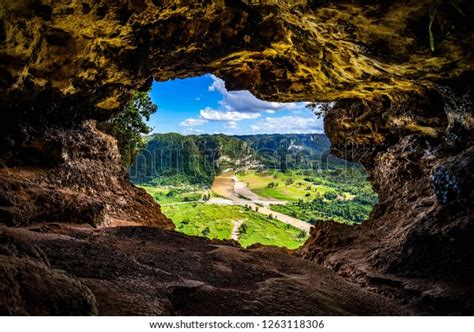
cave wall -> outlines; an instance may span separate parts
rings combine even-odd
[[[94,120],[81,122],[72,128],[53,127],[37,129],[22,124],[23,137],[17,150],[8,152],[0,171],[0,221],[10,226],[25,226],[36,223],[47,222],[87,223],[95,227],[109,226],[114,218],[121,220],[134,221],[147,225],[159,226],[165,229],[173,229],[173,225],[160,211],[159,207],[143,189],[132,186],[129,181],[126,169],[122,163],[116,140],[98,130]]]
[[[365,285],[374,275],[387,273],[400,276],[452,280],[469,280],[474,272],[474,250],[471,244],[474,234],[472,203],[474,197],[472,192],[473,178],[471,170],[474,166],[473,131],[472,113],[474,102],[471,89],[473,82],[472,77],[463,77],[461,86],[451,81],[443,83],[438,90],[428,89],[425,94],[398,94],[394,102],[382,97],[369,103],[355,100],[339,101],[325,118],[325,129],[333,143],[332,152],[343,158],[360,161],[366,168],[379,200],[367,221],[357,227],[321,222],[312,230],[312,237],[297,254],[332,268]]]
[[[399,91],[419,91],[433,79],[457,77],[472,66],[472,4],[463,2],[465,17],[445,3],[440,7],[433,30],[436,36],[436,52],[429,51],[427,26],[431,1],[290,1],[208,1],[201,3],[176,1],[122,0],[66,1],[6,0],[0,13],[1,39],[0,70],[2,74],[0,100],[5,111],[40,117],[42,109],[50,122],[54,111],[60,122],[74,122],[84,119],[106,117],[120,109],[129,98],[131,90],[150,87],[152,77],[161,81],[179,77],[188,77],[212,72],[226,80],[229,89],[246,88],[263,99],[284,101],[311,100],[317,101],[356,97],[366,100],[381,94],[391,95]]]
[[[447,274],[464,276],[472,272],[472,249],[467,245],[472,236],[472,176],[467,170],[472,169],[472,103],[473,37],[472,2],[462,2],[463,16],[447,2],[441,2],[434,25],[435,51],[430,51],[427,31],[431,1],[261,1],[209,1],[198,4],[191,1],[62,1],[6,0],[0,8],[0,100],[2,111],[0,146],[2,185],[0,200],[2,221],[21,226],[42,219],[60,220],[72,215],[88,219],[98,225],[109,216],[122,217],[168,227],[172,224],[159,215],[159,207],[145,194],[129,184],[119,162],[113,140],[96,130],[91,120],[101,121],[120,111],[134,90],[150,88],[152,77],[160,81],[211,72],[226,80],[229,89],[250,89],[257,97],[277,101],[338,101],[324,122],[336,155],[363,162],[381,200],[367,222],[356,228],[324,223],[316,225],[311,238],[299,254],[333,268],[343,274],[356,279],[365,273],[361,267],[383,272],[408,275]],[[44,217],[42,210],[69,200],[73,202]],[[35,203],[28,208],[27,200]]]

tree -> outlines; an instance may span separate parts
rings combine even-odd
[[[210,234],[210,230],[209,227],[207,227],[202,231],[202,235],[205,237],[206,237]]]
[[[138,153],[140,146],[142,143],[142,135],[150,134],[151,128],[146,125],[145,121],[148,121],[151,115],[157,110],[157,106],[152,102],[148,92],[136,92],[131,100],[127,105],[124,110],[103,124],[103,127],[105,131],[117,139],[118,145],[124,165],[128,166],[132,164],[134,159]]]
[[[337,198],[337,194],[333,192],[326,192],[324,195],[325,198],[329,200],[333,200]]]
[[[323,103],[309,102],[305,107],[309,109],[314,113],[317,118],[324,118],[330,111],[334,106],[334,104],[332,103]]]
[[[287,155],[288,149],[285,145],[284,143],[281,143],[278,149],[279,165],[279,169],[281,172],[285,172],[286,171],[288,167],[287,162]]]
[[[302,230],[300,230],[297,236],[298,239],[304,239],[307,235],[306,231]]]

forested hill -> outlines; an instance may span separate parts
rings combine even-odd
[[[282,170],[300,168],[312,168],[330,148],[330,142],[324,134],[280,134],[262,135],[228,136],[223,134],[211,135],[193,135],[185,136],[175,133],[156,134],[146,137],[144,146],[132,165],[129,169],[131,180],[136,183],[163,184],[170,184],[186,182],[193,184],[210,184],[215,176],[221,172],[231,170],[271,168]]]
[[[328,152],[330,145],[329,139],[323,134],[271,134],[267,135],[254,135],[234,136],[247,143],[255,151],[259,161],[267,168],[274,168],[282,170],[289,169],[313,168],[315,163],[319,162],[323,154]]]

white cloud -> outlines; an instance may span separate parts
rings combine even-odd
[[[237,123],[234,121],[229,121],[225,126],[226,128],[233,129],[237,128]]]
[[[307,103],[305,102],[282,103],[278,102],[269,102],[260,100],[254,96],[247,90],[229,91],[226,89],[224,81],[213,75],[211,75],[213,82],[209,87],[209,91],[217,91],[222,97],[217,108],[208,107],[201,109],[198,116],[194,118],[188,118],[181,122],[179,126],[184,127],[183,132],[187,134],[196,134],[202,132],[197,127],[213,122],[220,122],[224,123],[223,128],[232,129],[237,129],[240,121],[245,120],[254,120],[250,127],[253,132],[264,133],[312,133],[323,132],[322,120],[315,117],[304,117]],[[279,111],[290,111],[292,115],[277,117],[269,117]],[[262,114],[268,114],[268,117],[261,119]],[[201,100],[200,95],[194,99],[197,101]]]
[[[256,119],[262,115],[259,113],[244,113],[233,111],[221,111],[212,109],[207,107],[207,108],[200,110],[200,118],[209,121],[238,121],[249,119]]]
[[[263,133],[323,133],[323,120],[315,117],[283,116],[285,117],[280,117],[272,118],[268,117],[252,125],[251,126],[252,131]]]
[[[203,131],[199,129],[190,127],[186,127],[182,132],[182,134],[187,135],[191,135],[196,134],[196,135],[204,133],[203,132]]]
[[[211,75],[213,82],[211,86],[209,86],[209,91],[217,91],[224,97],[219,103],[224,110],[228,111],[244,113],[256,113],[265,112],[269,113],[281,110],[295,110],[304,108],[307,103],[303,102],[283,103],[277,102],[269,102],[261,100],[252,95],[249,91],[245,90],[233,91],[228,91],[225,87],[225,82],[221,79],[213,75]]]
[[[187,119],[186,119],[180,123],[180,126],[185,127],[191,127],[200,126],[208,122],[207,121],[207,120],[199,118],[189,118]]]

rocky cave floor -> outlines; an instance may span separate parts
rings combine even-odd
[[[0,287],[0,314],[63,315],[81,315],[88,314],[111,315],[405,315],[425,313],[420,308],[377,294],[345,280],[332,271],[312,262],[293,256],[281,249],[266,247],[257,247],[245,250],[229,241],[210,241],[203,238],[186,236],[175,232],[124,223],[120,226],[99,229],[86,225],[52,223],[20,228],[0,227],[0,266],[6,276],[5,281]]]

